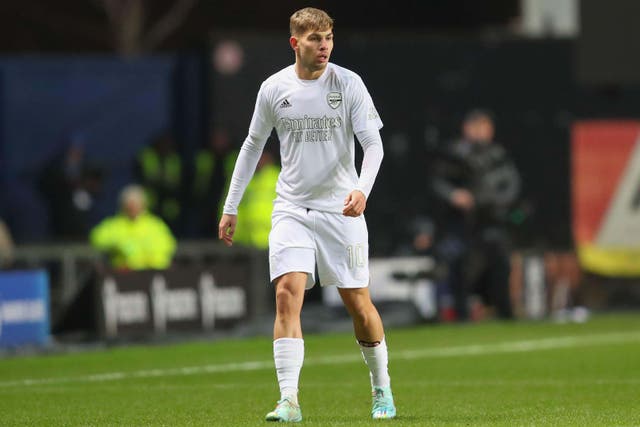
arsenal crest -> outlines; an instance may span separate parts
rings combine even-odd
[[[334,109],[338,108],[340,105],[342,101],[342,96],[341,92],[329,92],[327,95],[327,101],[330,107]]]

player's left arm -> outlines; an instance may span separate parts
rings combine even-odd
[[[360,175],[356,187],[346,198],[344,203],[343,214],[347,216],[357,217],[363,213],[366,207],[366,203],[381,165],[383,154],[383,146],[379,130],[383,125],[372,99],[359,75],[350,82],[348,89],[348,98],[350,102],[349,112],[353,130],[359,141],[364,153]]]
[[[366,201],[371,191],[380,168],[384,153],[382,142],[379,130],[371,127],[356,133],[364,152],[361,170],[356,188],[345,198],[343,211],[343,215],[348,216],[356,217],[362,214],[366,208]]]

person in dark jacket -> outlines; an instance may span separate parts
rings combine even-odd
[[[510,264],[509,236],[506,224],[509,211],[519,195],[521,184],[520,176],[514,164],[503,147],[494,142],[494,122],[491,114],[483,110],[473,110],[466,115],[462,127],[462,138],[445,147],[434,166],[432,188],[442,207],[439,227],[442,231],[437,246],[438,256],[449,265],[448,283],[453,296],[457,319],[464,322],[470,318],[469,296],[473,294],[481,296],[485,304],[494,306],[498,318],[508,319],[513,317],[509,288]]]
[[[95,207],[95,202],[102,189],[103,173],[101,168],[87,160],[86,153],[86,140],[84,134],[75,131],[61,145],[53,157],[47,160],[38,179],[38,188],[47,204],[48,212],[51,217],[52,238],[63,241],[81,241],[85,239],[91,225],[91,214]]]

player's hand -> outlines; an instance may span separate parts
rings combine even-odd
[[[362,191],[358,190],[354,190],[345,198],[344,202],[343,215],[353,217],[357,217],[361,215],[364,211],[366,207],[366,197]]]
[[[233,237],[235,230],[237,222],[237,215],[223,214],[219,223],[219,239],[223,241],[227,246],[232,246],[233,242]]]

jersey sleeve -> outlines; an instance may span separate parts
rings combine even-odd
[[[273,109],[269,100],[269,86],[267,84],[263,83],[259,90],[257,97],[255,106],[249,129],[249,136],[253,135],[261,139],[260,137],[264,136],[264,143],[266,140],[270,134],[275,124],[274,119]]]
[[[369,130],[379,130],[383,125],[372,99],[362,79],[358,76],[352,84],[350,92],[351,100],[350,110],[352,125],[355,134]]]
[[[257,99],[248,134],[242,146],[235,165],[226,200],[223,209],[223,213],[228,214],[237,214],[238,207],[248,184],[255,172],[256,167],[269,136],[274,126],[273,112],[269,101],[267,89],[263,83],[258,93]]]
[[[366,131],[361,131],[356,134],[363,149],[364,154],[362,162],[361,170],[356,189],[359,190],[368,198],[373,187],[374,182],[378,173],[384,155],[382,142],[380,134],[378,130],[369,129]]]

